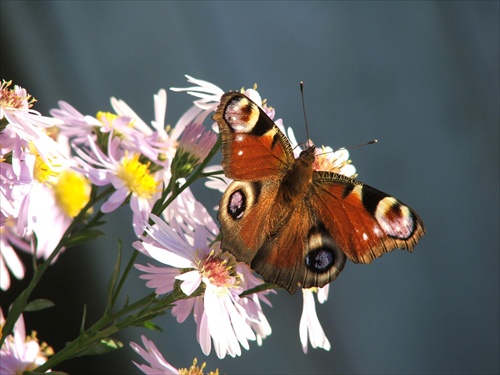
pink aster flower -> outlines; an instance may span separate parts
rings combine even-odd
[[[133,342],[130,343],[132,349],[142,357],[149,365],[142,364],[142,366],[134,361],[132,362],[144,373],[148,375],[203,375],[203,371],[206,365],[204,362],[201,366],[197,366],[197,361],[195,358],[192,365],[189,369],[185,368],[177,369],[168,363],[156,346],[153,341],[149,340],[144,336],[141,336],[141,338],[144,348]],[[219,375],[218,370],[208,372],[207,375]]]
[[[263,302],[272,308],[271,302],[267,299],[267,294],[276,294],[277,292],[273,289],[261,292],[254,293],[238,300],[238,303],[244,308],[247,313],[249,326],[254,330],[256,337],[257,343],[260,347],[264,339],[272,333],[271,327],[263,312],[261,302]],[[243,284],[247,290],[254,288],[262,284],[262,280],[256,277],[254,272],[244,263],[238,263],[236,266],[236,270]]]
[[[350,177],[354,178],[357,176],[356,172],[356,168],[352,165],[349,159],[349,152],[345,148],[341,148],[335,151],[331,147],[324,146],[316,149],[316,156],[315,161],[313,165],[313,169],[321,171],[328,171],[338,173]]]
[[[35,149],[26,145],[22,147],[18,156],[14,148],[11,153],[10,163],[4,162],[0,164],[0,194],[7,199],[2,203],[1,214],[6,219],[1,221],[7,226],[2,228],[2,235],[6,237],[2,251],[8,252],[9,244],[15,244],[20,249],[32,253],[36,252],[37,257],[48,258],[58,243],[73,219],[89,200],[90,190],[90,184],[85,178],[71,169],[73,163],[67,138],[60,135],[56,140],[63,157],[55,170],[45,163]],[[13,240],[17,236],[17,241]],[[0,150],[4,153],[5,149]]]
[[[181,136],[176,154],[172,162],[172,169],[177,176],[181,178],[190,174],[196,166],[202,162],[214,145],[217,139],[216,133],[209,131],[205,131],[204,126],[200,123],[194,122],[187,125]]]
[[[155,118],[151,123],[153,128],[149,127],[136,113],[130,106],[122,100],[111,97],[111,105],[115,113],[99,111],[95,116],[84,115],[63,100],[59,102],[59,108],[50,111],[53,116],[64,123],[60,126],[61,132],[71,139],[73,144],[79,146],[89,146],[88,138],[96,140],[106,134],[120,138],[120,147],[134,153],[139,153],[158,164],[163,165],[164,159],[171,159],[175,152],[177,134],[170,136],[164,124],[166,109],[166,92],[163,88],[154,96]],[[177,129],[178,134],[184,129]],[[174,151],[169,151],[172,147]]]
[[[59,119],[62,123],[58,127],[61,133],[72,140],[73,144],[79,145],[80,144],[86,144],[89,136],[95,139],[95,131],[101,127],[102,123],[94,117],[82,114],[71,105],[64,101],[58,101],[59,108],[51,109],[50,113],[55,119]]]
[[[165,126],[165,121],[167,102],[167,92],[162,88],[154,97],[155,120],[151,121],[152,129],[122,100],[111,99],[112,106],[119,118],[124,118],[128,120],[127,129],[118,129],[123,140],[122,133],[126,134],[125,140],[130,140],[130,144],[125,143],[124,146],[128,149],[142,154],[147,157],[152,161],[168,170],[170,168],[170,164],[180,145],[188,145],[192,142],[196,147],[196,151],[195,155],[203,159],[199,154],[208,153],[208,151],[204,151],[207,143],[210,144],[210,137],[206,132],[202,131],[201,126],[205,117],[210,113],[195,106],[192,107],[185,112],[173,127]],[[187,137],[185,134],[187,128],[192,128]]]
[[[168,224],[175,220],[185,235],[194,238],[194,229],[202,226],[207,230],[208,240],[212,242],[214,241],[219,232],[219,228],[207,210],[194,196],[190,188],[188,187],[180,194],[176,198],[162,213],[162,217]]]
[[[156,346],[153,341],[147,339],[145,336],[141,336],[141,338],[144,348],[137,344],[133,342],[130,343],[130,345],[134,351],[140,355],[149,365],[142,364],[132,361],[142,372],[148,375],[158,375],[162,374],[167,375],[180,375],[179,370],[174,367],[167,362]]]
[[[5,341],[0,350],[0,374],[20,374],[26,371],[30,371],[43,364],[47,361],[47,357],[53,354],[52,348],[48,347],[45,343],[39,344],[35,331],[30,336],[26,336],[24,322],[22,314],[14,326],[13,334],[8,336]],[[2,311],[0,309],[0,327],[4,326],[5,320]]]
[[[56,247],[67,229],[75,217],[79,214],[81,210],[89,201],[91,188],[90,183],[85,177],[70,168],[67,168],[60,173],[51,185],[41,184],[34,184],[31,189],[29,196],[29,206],[27,211],[29,228],[36,236],[36,253],[37,257],[47,259]]]
[[[76,161],[79,165],[78,170],[89,178],[91,182],[98,186],[112,185],[116,190],[101,207],[102,212],[108,213],[117,209],[130,195],[130,205],[134,214],[133,219],[134,230],[138,236],[142,231],[141,227],[151,211],[153,205],[159,195],[160,190],[159,186],[161,181],[149,169],[150,163],[144,163],[140,161],[140,154],[125,151],[120,148],[120,139],[110,136],[106,155],[96,144],[92,138],[88,138],[90,149],[86,153],[81,149],[76,150],[79,157]]]
[[[0,120],[7,122],[7,128],[15,132],[18,137],[27,143],[32,143],[46,164],[50,165],[57,164],[60,159],[64,158],[58,144],[48,135],[47,130],[52,127],[61,124],[61,120],[43,116],[38,112],[31,108],[35,100],[29,95],[25,89],[15,85],[13,89],[10,88],[12,81],[3,81],[0,87]]]
[[[155,226],[146,225],[147,236],[143,237],[141,242],[134,243],[134,247],[148,256],[167,266],[165,270],[170,269],[168,277],[156,267],[149,265],[148,267],[137,265],[137,268],[149,273],[145,278],[150,286],[155,288],[157,293],[173,290],[173,281],[170,277],[180,281],[180,289],[189,297],[196,292],[203,295],[177,301],[172,313],[181,323],[192,313],[197,324],[197,337],[203,352],[207,355],[211,352],[212,341],[218,357],[241,355],[241,347],[249,349],[249,342],[257,339],[256,332],[262,339],[271,332],[267,322],[263,316],[260,304],[251,299],[243,302],[239,295],[257,281],[244,278],[238,272],[234,258],[228,254],[221,252],[218,242],[210,246],[209,235],[204,225],[198,225],[184,232],[176,220],[172,220],[169,225],[156,216],[152,216]]]
[[[16,252],[15,248],[21,248],[28,252],[30,248],[30,245],[19,238],[14,232],[7,222],[5,225],[0,226],[0,289],[4,290],[8,290],[10,286],[10,272],[18,280],[23,279],[25,274],[25,268]]]

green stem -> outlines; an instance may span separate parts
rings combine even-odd
[[[173,303],[182,299],[189,298],[183,292],[178,289],[161,299],[157,299],[154,293],[142,298],[134,303],[125,307],[117,313],[106,315],[86,330],[80,334],[77,338],[70,342],[62,349],[55,354],[46,362],[34,370],[33,374],[43,373],[61,363],[82,353],[96,343],[117,333],[125,328],[138,325],[157,316],[167,308],[173,306]],[[118,322],[122,316],[127,316],[122,320]],[[136,314],[130,314],[137,310]]]
[[[186,182],[175,190],[175,194],[170,195],[170,197],[161,205],[160,213],[164,211],[168,206],[178,195],[203,175],[203,170],[219,150],[222,144],[222,139],[220,136],[217,141],[214,145],[210,151],[207,156],[186,181]]]
[[[162,193],[162,198],[158,201],[164,204],[155,204],[152,210],[152,213],[159,216],[172,202],[179,194],[198,179],[198,178],[213,174],[218,174],[221,172],[215,172],[208,174],[203,173],[203,170],[220,148],[222,143],[220,136],[207,156],[190,177],[183,186],[177,187],[174,173],[167,186]],[[132,255],[116,288],[113,294],[112,304],[114,304],[135,261],[139,253],[136,249]],[[149,224],[153,224],[152,220],[149,218]],[[168,199],[167,197],[170,192],[172,193]]]

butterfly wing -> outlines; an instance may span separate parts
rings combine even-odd
[[[353,179],[331,172],[314,172],[311,190],[311,200],[314,210],[321,219],[336,245],[355,263],[369,263],[374,259],[396,248],[412,250],[425,231],[423,222],[415,211],[400,201],[378,190]]]
[[[337,277],[345,265],[346,256],[337,245],[321,221],[315,214],[307,199],[293,207],[288,207],[289,214],[284,216],[276,230],[267,237],[251,261],[251,268],[257,271],[268,282],[282,286],[292,294],[299,288],[322,287]]]
[[[226,177],[236,180],[252,181],[280,180],[292,166],[295,160],[291,146],[289,142],[284,135],[260,107],[243,94],[235,92],[231,92],[223,95],[213,119],[218,123],[223,142],[222,149],[222,164]]]
[[[226,176],[234,180],[226,190],[220,202],[218,217],[221,224],[222,248],[234,254],[237,260],[250,263],[257,251],[262,245],[272,229],[276,212],[272,209],[282,180],[295,161],[289,141],[260,107],[244,95],[236,92],[231,92],[223,95],[213,119],[218,123],[223,142],[222,149],[222,165]]]

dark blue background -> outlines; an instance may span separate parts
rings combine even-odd
[[[424,219],[428,232],[413,254],[394,252],[367,266],[349,264],[332,286],[329,301],[317,310],[332,347],[331,351],[312,350],[304,356],[297,336],[302,299],[283,292],[272,298],[274,308],[265,310],[274,331],[259,349],[255,344],[239,358],[220,361],[213,355],[205,359],[195,339],[195,327],[191,320],[179,326],[170,315],[157,319],[165,333],[151,335],[173,366],[188,366],[194,356],[225,373],[400,373],[499,373],[499,2],[45,2],[1,1],[1,78],[13,80],[39,99],[36,108],[46,114],[62,98],[87,115],[110,109],[109,97],[123,98],[147,122],[153,119],[153,94],[161,88],[186,86],[184,73],[210,81],[229,91],[258,84],[261,93],[303,142],[305,135],[298,82],[303,80],[311,139],[337,148],[377,138],[380,144],[353,150],[351,156],[361,180],[409,203]],[[112,215],[107,227],[112,235],[85,248],[68,250],[54,265],[35,296],[54,299],[58,307],[27,316],[28,330],[37,329],[41,338],[58,348],[77,335],[83,303],[87,303],[91,323],[102,311],[103,296],[116,254],[116,238],[121,238],[128,255],[133,238],[127,208]],[[85,358],[59,367],[74,374],[138,372],[129,360],[141,360],[128,348],[107,356]],[[167,122],[174,123],[192,100],[185,94],[169,92]],[[209,207],[217,205],[219,194],[196,188],[197,197]],[[130,283],[127,291],[133,298],[146,291],[142,281]],[[125,342],[138,339],[143,329],[132,329],[119,336]],[[15,286],[1,298],[4,311],[18,290]],[[15,283],[19,289],[27,281]]]

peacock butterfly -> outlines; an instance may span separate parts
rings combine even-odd
[[[227,188],[220,202],[218,216],[221,226],[222,241],[221,246],[261,275],[265,281],[279,285],[293,294],[297,288],[321,287],[335,279],[342,270],[347,258],[356,263],[367,263],[396,248],[412,250],[425,231],[423,222],[414,210],[395,198],[356,180],[336,173],[314,170],[315,146],[308,147],[295,159],[290,142],[260,107],[242,93],[230,92],[223,95],[213,118],[218,124],[222,138],[222,166],[227,177],[234,180]]]

